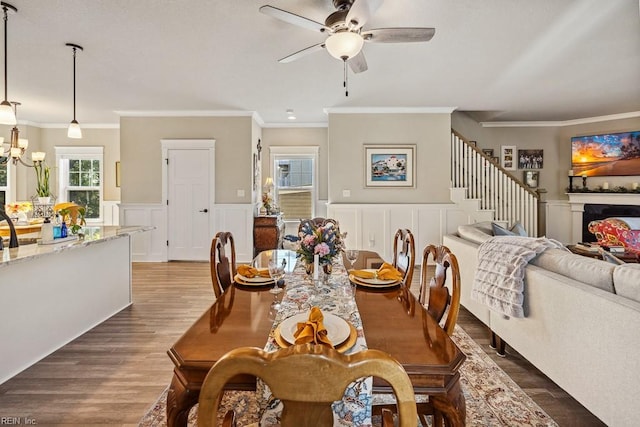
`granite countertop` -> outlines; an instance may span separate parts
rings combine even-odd
[[[129,235],[154,229],[152,226],[88,226],[82,228],[85,232],[84,239],[70,240],[66,240],[58,243],[48,244],[40,244],[36,243],[26,244],[22,244],[17,248],[8,249],[8,241],[5,246],[4,250],[0,251],[0,268],[14,263],[27,261],[39,257],[54,254],[61,251],[77,249],[102,242],[120,238]],[[34,239],[24,239],[31,242]]]

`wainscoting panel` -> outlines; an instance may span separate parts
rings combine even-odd
[[[572,217],[571,206],[567,200],[549,200],[545,202],[546,233],[546,237],[555,239],[565,244],[574,244],[578,241],[572,241]]]
[[[123,226],[140,225],[153,226],[155,229],[148,232],[132,234],[132,261],[137,262],[167,262],[167,249],[166,244],[167,236],[166,225],[167,221],[166,216],[166,206],[162,204],[120,204],[120,214],[119,223]]]
[[[166,206],[162,204],[120,204],[120,222],[121,226],[136,225],[144,225],[156,227],[151,231],[132,235],[132,260],[138,262],[166,262],[168,255],[166,243],[167,239],[167,217]],[[236,246],[237,262],[248,262],[252,261],[253,243],[253,204],[223,204],[215,205],[213,214],[214,228],[213,237],[217,231],[229,231],[233,233]]]
[[[119,201],[102,201],[102,219],[103,225],[115,226],[119,225]]]
[[[229,231],[233,234],[235,243],[237,263],[247,263],[252,261],[253,257],[253,205],[249,204],[220,204],[215,206],[214,210],[215,214],[215,231]]]
[[[442,236],[448,232],[454,232],[460,224],[466,223],[466,215],[454,204],[335,204],[329,204],[327,216],[338,220],[343,232],[348,231],[347,244],[351,244],[355,240],[358,248],[377,252],[386,260],[392,260],[393,239],[395,232],[398,228],[407,228],[411,230],[416,241],[417,263],[421,263],[422,250],[426,244],[433,243],[438,244],[442,242]]]

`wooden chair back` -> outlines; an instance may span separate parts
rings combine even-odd
[[[308,219],[301,219],[300,222],[298,229],[299,233],[302,227],[302,226],[305,222],[309,222],[311,224],[315,227],[321,227],[327,225],[328,223],[332,223],[334,227],[338,230],[339,230],[339,226],[337,221],[336,220],[331,218],[315,217],[316,218]]]
[[[234,239],[232,233],[228,232],[218,232],[212,240],[210,252],[210,266],[213,290],[217,299],[231,285],[237,272],[236,265],[236,256]]]
[[[428,313],[440,323],[445,313],[447,313],[443,328],[450,337],[453,333],[459,312],[460,300],[460,272],[457,259],[447,246],[440,245],[428,245],[424,248],[422,262],[422,271],[420,285],[419,300],[421,304],[426,305]],[[446,285],[448,268],[450,272],[451,293]],[[429,259],[433,259],[433,264],[429,265]]]
[[[415,265],[415,257],[416,259],[414,237],[409,229],[398,229],[395,234],[393,248],[393,260],[392,265],[397,269],[403,273],[403,284],[406,286],[410,286],[412,281]]]
[[[394,359],[384,352],[369,349],[349,355],[342,354],[333,349],[320,345],[307,344],[293,346],[269,353],[257,348],[245,347],[232,350],[216,362],[207,375],[200,391],[198,414],[198,426],[203,427],[210,427],[215,425],[221,394],[227,381],[239,374],[248,374],[261,378],[270,389],[273,395],[281,400],[284,407],[281,419],[281,427],[333,426],[333,413],[330,405],[335,401],[342,399],[346,387],[353,381],[359,378],[370,376],[380,377],[392,386],[398,402],[399,427],[415,426],[417,418],[416,406],[412,383],[402,366]]]

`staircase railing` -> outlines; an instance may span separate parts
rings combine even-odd
[[[451,146],[451,174],[452,188],[467,188],[467,198],[479,200],[480,208],[484,210],[492,210],[494,214],[494,220],[512,224],[517,221],[523,225],[530,236],[537,236],[538,230],[538,213],[539,195],[510,175],[507,171],[452,129]]]

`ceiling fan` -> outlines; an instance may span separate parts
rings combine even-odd
[[[334,57],[343,61],[345,65],[345,88],[346,86],[346,64],[355,74],[368,70],[367,62],[362,51],[364,42],[379,43],[391,43],[424,42],[431,40],[435,33],[435,28],[414,27],[384,28],[364,30],[363,27],[371,16],[376,12],[384,0],[332,0],[334,6],[337,10],[328,16],[323,24],[291,12],[268,5],[262,6],[259,10],[263,13],[291,24],[329,35],[325,41],[311,46],[279,59],[280,63],[287,63],[312,53],[325,49]]]

